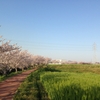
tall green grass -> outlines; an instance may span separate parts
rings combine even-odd
[[[44,86],[49,96],[50,100],[100,100],[100,75],[91,73],[77,73],[61,72],[47,72],[49,73],[45,73],[41,74],[41,75],[40,79]]]

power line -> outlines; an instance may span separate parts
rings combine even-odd
[[[64,43],[50,43],[44,42],[46,43],[40,42],[26,41],[14,40],[12,42],[14,41],[18,41],[18,43],[23,43],[25,45],[38,46],[46,46],[44,47],[50,46],[48,47],[53,46],[64,46],[77,47],[92,47],[94,45],[86,44],[88,45],[82,44],[78,44]]]
[[[41,41],[42,42],[32,41],[28,41],[24,40],[26,41],[19,40],[11,39],[12,43],[14,41],[21,43],[29,44],[33,44],[44,45],[52,44],[50,45],[71,45],[76,46],[74,45],[81,46],[92,46],[88,44],[86,45],[82,44],[78,44],[66,43],[58,43],[50,42],[52,43],[48,42],[49,43],[45,42],[45,43]]]

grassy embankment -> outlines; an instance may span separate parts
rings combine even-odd
[[[14,95],[14,100],[49,100],[48,96],[41,82],[40,81],[40,73],[41,75],[44,71],[44,69],[38,69],[40,70],[31,73],[20,86],[18,89],[18,90],[15,96]]]

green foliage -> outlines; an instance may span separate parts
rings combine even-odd
[[[0,77],[0,82],[4,80],[6,77],[5,75],[1,76]]]
[[[91,73],[77,73],[61,72],[47,72],[49,73],[45,73],[41,74],[40,79],[44,86],[49,96],[50,100],[99,100],[100,96],[99,91],[100,93],[100,75]]]
[[[48,67],[41,68],[37,71],[40,72],[62,72],[60,70],[53,68],[49,67],[51,66],[46,66]]]

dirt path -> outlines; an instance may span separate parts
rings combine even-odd
[[[18,88],[21,83],[22,82],[23,82],[26,77],[32,72],[37,69],[31,69],[33,70],[29,70],[15,76],[11,77],[4,81],[0,83],[0,100],[13,100],[13,97],[16,92]]]

